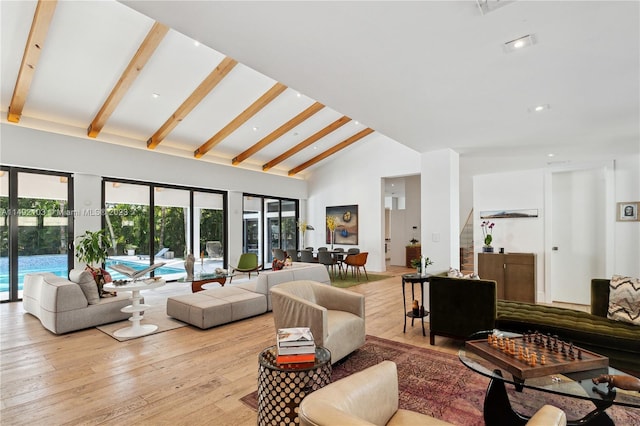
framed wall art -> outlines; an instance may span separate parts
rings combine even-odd
[[[326,238],[326,244],[358,245],[358,205],[346,205],[344,206],[336,206],[326,207],[326,214],[327,218],[332,217],[335,229],[332,233],[329,227],[330,220],[326,220],[325,228]]]
[[[617,221],[640,221],[640,217],[638,213],[638,209],[640,206],[640,202],[617,202],[617,213],[616,215]]]

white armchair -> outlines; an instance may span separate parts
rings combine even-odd
[[[302,426],[363,425],[451,425],[446,422],[414,411],[399,409],[399,398],[397,368],[393,361],[384,361],[378,364],[334,382],[306,396],[300,404],[298,417]],[[527,426],[563,426],[567,424],[565,413],[559,408],[546,404],[527,422]]]
[[[304,327],[309,327],[313,334],[316,345],[327,348],[331,353],[331,362],[335,363],[365,343],[365,316],[364,295],[333,287],[314,281],[302,280],[284,283],[274,286],[270,290],[275,328]]]

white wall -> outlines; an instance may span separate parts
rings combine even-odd
[[[544,170],[532,170],[528,171],[503,173],[474,176],[474,241],[475,253],[481,252],[484,244],[484,238],[481,227],[480,212],[485,211],[515,209],[538,209],[539,216],[535,218],[491,219],[495,223],[492,246],[496,252],[500,248],[504,248],[506,253],[534,253],[536,257],[536,290],[544,289],[544,263],[545,259],[544,242],[545,233],[544,228]],[[477,271],[477,254],[476,256],[476,273]]]
[[[229,191],[238,192],[240,196],[229,196],[229,261],[234,264],[242,250],[242,192],[302,199],[307,198],[307,183],[302,180],[212,163],[196,159],[184,158],[158,153],[144,148],[138,149],[96,141],[35,130],[0,122],[0,162],[6,165],[74,173],[75,209],[101,208],[101,177],[111,177]],[[86,229],[99,229],[101,217],[91,216],[77,216],[75,223],[75,235],[83,234]],[[235,215],[240,215],[239,221]]]
[[[496,223],[493,234],[493,246],[497,249],[504,246],[506,252],[527,252],[536,254],[537,268],[537,300],[544,301],[550,289],[545,287],[545,262],[547,254],[545,250],[545,215],[547,214],[545,202],[548,197],[545,179],[546,170],[539,169],[526,171],[478,175],[474,176],[474,237],[476,253],[480,251],[483,244],[483,238],[480,226],[480,212],[485,210],[526,209],[538,208],[539,218],[507,219],[492,220]],[[615,235],[613,246],[614,258],[612,262],[614,273],[623,274],[636,277],[640,277],[640,222],[627,223],[616,222],[613,228]],[[615,171],[611,179],[614,183],[615,201],[611,201],[606,211],[613,212],[616,208],[616,202],[629,201],[640,201],[640,154],[615,160]],[[609,240],[611,236],[606,234],[605,240]]]
[[[614,229],[614,237],[615,241],[614,254],[614,273],[635,277],[640,277],[640,222],[615,222]],[[615,162],[615,202],[627,202],[629,201],[640,202],[640,154],[618,159]],[[611,211],[617,207],[611,206]]]
[[[369,253],[366,267],[368,271],[385,271],[384,240],[384,190],[381,178],[418,174],[420,170],[420,154],[380,134],[373,134],[335,155],[334,159],[311,173],[308,179],[308,190],[310,194],[307,205],[307,221],[316,228],[307,234],[307,242],[315,247],[326,245],[324,237],[326,206],[358,204],[359,226],[358,248]]]

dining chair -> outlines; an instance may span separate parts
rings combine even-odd
[[[318,252],[323,251],[328,251],[328,248],[326,247],[319,247],[318,250]]]
[[[327,251],[319,251],[317,259],[318,263],[325,265],[328,270],[330,268],[334,278],[335,276],[335,267],[338,263],[331,252]],[[340,268],[339,273],[340,277],[342,276]]]
[[[368,257],[368,252],[362,252],[357,254],[348,254],[344,261],[344,262],[347,267],[351,267],[352,272],[352,276],[354,276],[359,282],[360,274],[360,268],[362,268],[365,274],[367,280],[368,282],[368,275],[366,271],[365,265]]]
[[[301,250],[300,255],[300,260],[301,262],[312,263],[316,263],[319,261],[313,256],[313,252],[309,250]]]

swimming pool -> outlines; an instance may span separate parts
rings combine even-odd
[[[24,276],[30,273],[51,272],[58,276],[68,278],[67,254],[53,254],[51,255],[18,256],[18,286],[19,290],[23,289]],[[9,270],[8,257],[0,257],[0,292],[9,292]],[[164,266],[155,270],[155,275],[187,274],[183,268],[179,268]],[[107,265],[118,263],[124,264],[135,269],[144,269],[147,265],[141,262],[107,259],[106,263]],[[110,273],[113,279],[127,279],[127,277],[112,270],[107,269]]]
[[[44,255],[22,256],[18,256],[18,278],[19,290],[21,290],[25,275],[30,273],[51,272],[58,276],[64,277],[68,277],[67,254],[53,254],[51,255]],[[9,270],[8,257],[0,257],[0,292],[5,292],[9,290]]]

